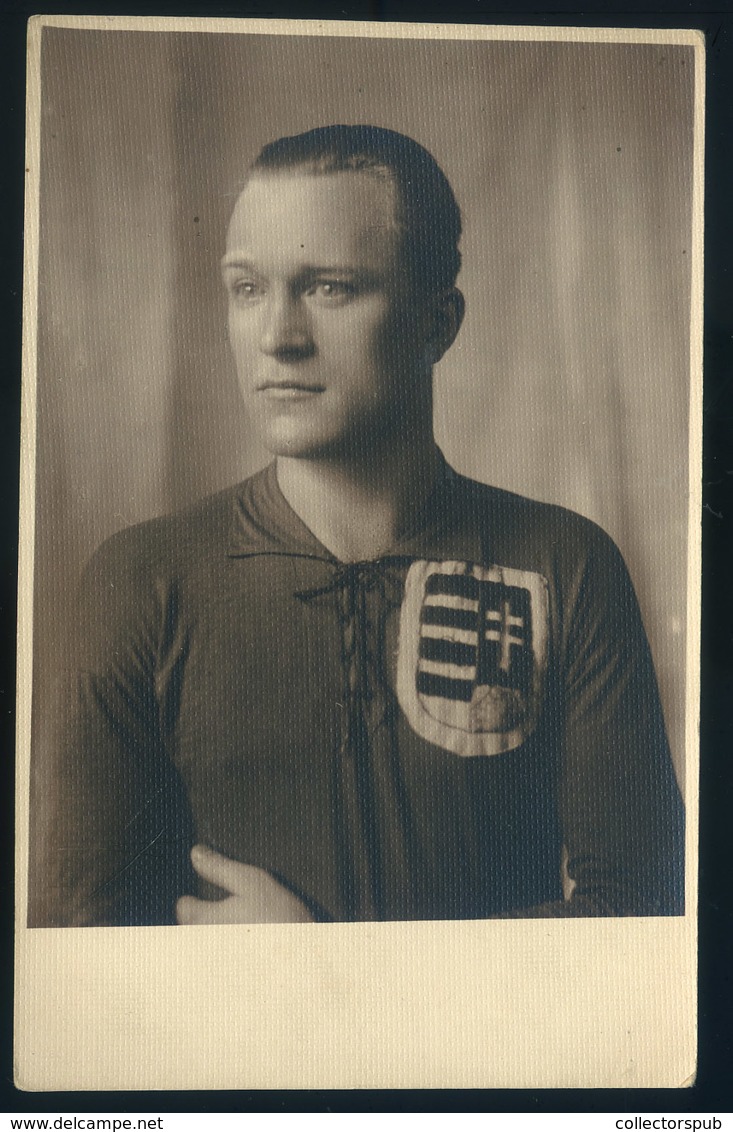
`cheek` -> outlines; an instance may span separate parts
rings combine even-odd
[[[416,338],[414,321],[407,312],[386,304],[374,309],[366,316],[355,322],[350,329],[348,347],[357,350],[362,358],[370,357],[375,365],[379,365],[398,356],[407,355],[414,352]]]
[[[375,335],[375,346],[384,365],[391,370],[397,370],[403,375],[408,371],[420,369],[424,352],[420,328],[412,312],[399,309],[381,323]]]
[[[370,370],[379,371],[389,338],[381,319],[364,317],[338,318],[313,320],[312,334],[319,361],[330,371],[344,379]]]
[[[250,311],[247,320],[242,317],[241,312],[236,311],[228,315],[228,339],[235,358],[242,356],[250,356],[256,348],[257,336],[255,320]]]

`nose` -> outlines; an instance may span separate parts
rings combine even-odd
[[[306,312],[297,298],[285,293],[272,293],[264,305],[260,342],[260,349],[264,354],[286,361],[295,361],[311,356],[314,351],[314,344]]]

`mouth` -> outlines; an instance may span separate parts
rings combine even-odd
[[[324,385],[299,381],[271,381],[260,384],[257,388],[257,392],[263,394],[269,398],[289,400],[303,399],[315,396],[325,391]]]

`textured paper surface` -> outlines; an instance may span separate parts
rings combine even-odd
[[[608,29],[494,28],[313,22],[41,18],[31,25],[29,61],[19,689],[16,1025],[17,1084],[28,1089],[682,1086],[694,1075],[699,567],[703,48],[698,33]],[[437,428],[447,452],[468,474],[581,510],[610,530],[630,562],[656,660],[676,765],[688,807],[687,915],[681,919],[482,922],[242,927],[26,930],[31,718],[34,554],[36,566],[36,659],[62,646],[47,625],[63,622],[64,592],[84,558],[107,533],[242,476],[240,449],[249,436],[226,423],[236,404],[211,388],[197,404],[191,376],[187,401],[194,456],[216,451],[192,478],[185,453],[163,452],[156,426],[170,410],[165,375],[182,360],[160,327],[191,313],[182,333],[192,369],[220,362],[211,325],[194,321],[202,261],[184,248],[182,279],[163,226],[181,221],[165,211],[176,192],[174,159],[165,166],[171,178],[138,199],[157,273],[139,281],[158,295],[151,314],[134,290],[141,236],[110,229],[109,268],[119,274],[122,308],[105,325],[73,247],[79,224],[39,178],[42,113],[48,138],[71,132],[83,158],[116,98],[131,106],[123,78],[137,91],[134,58],[145,60],[152,75],[157,47],[117,48],[115,38],[131,31],[166,50],[173,31],[190,37],[176,56],[195,75],[199,66],[204,111],[228,119],[234,105],[210,79],[213,35],[231,75],[243,38],[266,54],[273,36],[311,52],[311,78],[305,67],[291,79],[297,103],[299,81],[318,121],[380,119],[400,129],[399,113],[388,118],[384,98],[395,96],[395,61],[369,82],[360,45],[444,45],[451,82],[435,80],[435,99],[426,104],[425,59],[404,71],[404,131],[419,118],[426,145],[436,138],[467,218],[463,248],[470,310],[478,311],[460,339],[438,403]],[[653,50],[660,71],[674,58],[694,68],[694,130],[680,146],[694,182],[654,200],[655,124],[643,135],[641,105],[623,102],[619,74],[644,75],[650,107],[661,94],[649,58],[603,56],[623,44]],[[41,85],[41,43],[44,28],[90,39],[90,63],[124,59],[100,85],[100,115],[69,123]],[[526,265],[537,247],[537,270],[520,271],[513,291],[494,325],[481,304],[492,310],[492,255],[471,170],[476,161],[508,159],[516,165],[487,212],[491,221],[519,184],[527,236],[497,242],[502,279],[515,246]],[[669,304],[691,307],[688,346],[680,350],[666,324],[648,330],[643,295],[666,279],[657,250],[635,251],[636,225],[652,230],[656,208],[689,262],[689,292],[670,283]],[[547,128],[534,84],[546,73],[556,76],[549,95],[566,111],[553,137],[559,172],[548,244],[541,243],[540,201],[516,156]],[[58,374],[86,366],[85,309],[105,329],[122,324],[111,363],[110,416],[100,418],[82,378],[54,400],[48,342],[61,343]],[[504,370],[497,411],[509,438],[497,455],[471,427],[471,375],[488,360]],[[205,164],[218,154],[202,109],[177,106],[179,136],[166,144],[184,146],[200,200],[222,189]],[[602,149],[632,164],[618,181],[609,164],[608,199],[597,193],[596,231],[583,212],[582,147]],[[609,265],[622,256],[629,307],[598,285],[583,316],[588,248],[600,256],[605,245]],[[461,50],[499,43],[513,53],[509,65],[496,57],[496,86],[482,105]],[[159,160],[165,137],[143,113],[129,124],[129,162],[144,152]],[[618,403],[595,392],[585,412],[588,372],[602,379],[616,363],[628,382]],[[79,277],[39,278],[39,215],[58,264],[78,267]],[[549,385],[548,329],[556,317],[563,325],[562,385]],[[519,107],[516,142],[486,144],[481,123],[510,122]],[[201,219],[205,239],[221,240],[231,197]],[[548,303],[542,269],[553,258],[560,277],[577,280]],[[336,48],[347,40],[364,90],[349,88]],[[90,230],[114,210],[115,187],[101,183]],[[578,53],[577,78],[542,53],[560,44]],[[175,104],[175,85],[158,72],[151,80],[161,112]],[[603,457],[630,465],[626,484],[603,485]],[[85,467],[87,506],[70,506],[59,485],[77,484]],[[288,131],[294,116],[274,108],[263,141]],[[631,334],[603,354],[604,317]],[[49,542],[54,510],[78,520]],[[109,453],[109,482],[99,486],[99,447]],[[65,557],[66,573],[49,583],[55,553]],[[598,243],[606,214],[623,219]],[[138,386],[124,387],[125,365],[137,367]],[[94,508],[96,491],[107,493],[107,515]],[[53,436],[63,437],[61,456],[48,457]],[[58,434],[43,430],[42,400]],[[597,109],[604,90],[617,113]],[[578,123],[595,108],[587,133]],[[145,381],[145,365],[164,380]]]

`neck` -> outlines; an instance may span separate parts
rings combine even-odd
[[[282,457],[277,458],[277,475],[279,486],[288,503],[319,540],[335,557],[344,562],[374,559],[389,550],[409,527],[433,490],[443,459],[430,433],[430,439],[421,445],[415,444],[413,436],[401,449],[392,443],[390,452],[372,452],[362,461],[351,460],[347,463],[326,459],[298,459]]]

